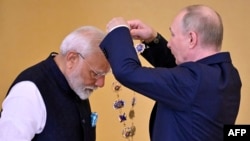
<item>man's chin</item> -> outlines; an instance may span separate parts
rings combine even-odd
[[[79,98],[83,100],[88,99],[94,90],[92,89],[85,89],[84,92],[79,93],[78,96],[81,97]]]
[[[95,90],[93,89],[85,89],[84,92],[85,95],[89,95]]]
[[[80,99],[84,100],[88,99],[91,94],[92,93],[82,93],[77,95],[81,98]]]

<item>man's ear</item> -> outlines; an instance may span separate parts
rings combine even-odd
[[[191,48],[195,47],[198,41],[198,36],[196,32],[191,31],[190,33],[189,31],[189,48]]]
[[[79,61],[79,57],[77,53],[73,52],[68,52],[66,55],[66,67],[70,69],[72,69],[77,62]]]

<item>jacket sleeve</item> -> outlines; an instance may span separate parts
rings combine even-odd
[[[192,85],[193,79],[185,77],[192,75],[186,74],[190,72],[186,69],[182,69],[178,67],[168,68],[159,67],[155,68],[147,67],[142,66],[135,49],[133,43],[130,33],[129,29],[125,27],[120,27],[110,32],[104,39],[100,45],[101,49],[105,52],[107,58],[111,66],[113,74],[116,80],[126,87],[131,89],[158,102],[164,103],[168,105],[173,108],[181,110],[187,108],[187,104],[189,100],[192,95],[186,95],[185,92],[194,90]],[[187,85],[179,90],[180,86]],[[181,74],[177,76],[176,73]],[[178,93],[178,96],[175,95]],[[161,59],[164,60],[164,58]]]
[[[171,51],[167,46],[167,40],[166,40],[158,33],[156,38],[157,39],[149,43],[142,42],[145,44],[146,48],[143,53],[140,54],[149,62],[149,63],[155,67],[162,67],[171,68],[176,66],[175,59]]]

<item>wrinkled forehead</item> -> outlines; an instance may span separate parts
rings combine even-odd
[[[95,52],[91,53],[86,56],[86,60],[96,69],[97,69],[105,71],[107,70],[107,72],[110,68],[110,67],[109,63],[105,56],[103,52]]]
[[[182,28],[182,20],[185,14],[185,13],[186,12],[182,11],[176,15],[173,20],[170,26],[170,28],[171,32],[175,32],[181,30]]]
[[[183,10],[179,12],[176,16],[173,21],[173,23],[177,24],[181,24],[184,17],[187,12]]]
[[[106,58],[102,50],[100,49],[97,49],[89,51],[86,55],[85,53],[85,58],[89,60],[89,59],[92,60],[106,60]]]

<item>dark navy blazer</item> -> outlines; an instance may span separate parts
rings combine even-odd
[[[202,59],[196,62],[188,62],[177,66],[173,63],[174,59],[171,54],[170,50],[166,47],[167,41],[161,37],[159,45],[151,46],[142,55],[156,68],[146,67],[142,67],[136,52],[133,46],[133,41],[130,35],[129,29],[125,27],[118,27],[108,34],[101,44],[101,48],[103,49],[111,65],[113,74],[118,81],[125,86],[157,102],[156,103],[152,112],[150,122],[151,127],[150,134],[151,141],[223,141],[223,125],[228,124],[234,124],[238,113],[240,101],[241,80],[238,71],[233,65],[230,56],[229,52],[222,52]]]

